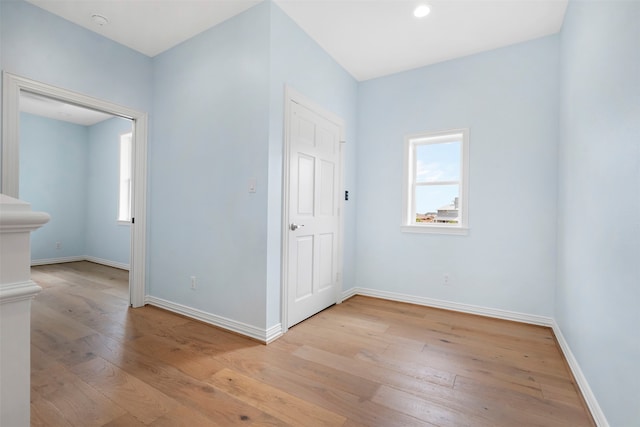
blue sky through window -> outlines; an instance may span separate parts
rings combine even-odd
[[[416,183],[427,182],[432,183],[446,181],[460,181],[461,142],[454,142],[424,144],[416,146]],[[459,184],[449,184],[447,185],[435,185],[417,186],[415,195],[416,203],[416,213],[436,212],[438,208],[453,203],[454,198],[459,196]]]

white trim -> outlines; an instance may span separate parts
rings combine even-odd
[[[401,232],[424,233],[460,235],[468,235],[469,227],[469,128],[459,128],[447,130],[406,135],[404,138],[402,196],[402,213]],[[461,208],[459,224],[447,226],[430,224],[417,224],[415,220],[416,208],[415,203],[416,185],[439,185],[455,183],[451,181],[441,181],[425,183],[416,183],[414,179],[415,171],[415,147],[419,144],[437,144],[455,140],[459,140],[460,135],[462,139],[460,149],[461,153],[460,166],[460,180],[454,182],[459,184],[459,201]]]
[[[411,233],[439,234],[454,235],[469,235],[469,228],[467,227],[454,226],[422,225],[405,225],[401,225],[401,231]]]
[[[283,331],[282,324],[277,324],[266,330],[265,339],[265,344],[268,344],[274,341],[283,335]]]
[[[126,263],[123,263],[109,260],[95,257],[91,256],[85,256],[85,260],[91,262],[111,267],[115,268],[129,271],[130,269],[130,265]]]
[[[88,256],[75,256],[55,258],[43,259],[36,259],[31,261],[31,266],[35,266],[56,264],[73,262],[86,261],[107,266],[124,270],[130,270],[130,265],[126,263],[122,263],[105,259],[95,257],[86,255]]]
[[[11,303],[20,301],[29,300],[36,296],[42,289],[39,285],[31,280],[0,286],[0,304]]]
[[[347,290],[349,296],[360,295],[374,297],[389,300],[409,303],[443,309],[501,319],[549,327],[553,326],[553,319],[549,317],[535,315],[499,309],[485,307],[448,301],[410,295],[358,287]],[[342,298],[346,298],[346,293]]]
[[[83,256],[71,256],[67,257],[63,257],[43,259],[31,259],[31,266],[47,265],[65,263],[74,262],[85,261],[87,257]]]
[[[352,287],[342,292],[341,301],[343,302],[354,296],[358,294],[358,289],[360,289],[361,288]]]
[[[284,107],[283,153],[282,210],[281,237],[281,328],[282,335],[288,331],[288,315],[289,311],[288,298],[288,256],[289,252],[288,235],[290,221],[289,216],[289,190],[290,130],[291,103],[294,102],[312,111],[325,119],[339,126],[340,132],[339,138],[340,144],[340,159],[338,188],[340,192],[338,196],[340,202],[339,209],[340,222],[338,232],[338,278],[338,288],[336,292],[336,303],[342,303],[343,258],[344,202],[342,195],[343,187],[344,165],[344,152],[342,147],[346,140],[345,133],[346,123],[342,118],[325,109],[289,86],[285,84]]]
[[[46,224],[50,219],[50,215],[44,212],[22,211],[18,210],[14,211],[6,209],[0,210],[0,231],[3,233],[17,233],[32,232]]]
[[[280,325],[276,325],[268,329],[263,329],[227,318],[159,298],[148,295],[144,298],[146,303],[211,325],[252,338],[263,343],[267,343],[272,341],[279,337],[282,333],[282,329]]]
[[[130,225],[131,236],[130,265],[130,301],[132,308],[144,306],[146,277],[146,223],[147,215],[146,211],[147,187],[147,149],[148,127],[148,113],[140,113],[134,120],[132,128],[133,136],[133,177],[134,181],[131,212],[132,218],[136,222]]]
[[[148,114],[116,104],[12,74],[4,71],[3,76],[2,147],[2,173],[1,192],[13,197],[18,197],[19,191],[19,107],[19,99],[21,90],[45,96],[133,120],[134,150],[133,156],[134,172],[134,181],[132,214],[136,221],[131,228],[131,264],[130,287],[130,303],[134,308],[144,305],[146,274],[146,211]]]
[[[586,403],[597,426],[602,427],[609,427],[609,424],[594,394],[589,385],[587,380],[570,348],[568,343],[565,339],[558,324],[553,319],[552,324],[552,329],[556,337],[556,339],[563,353],[571,371],[584,398]]]
[[[280,257],[281,261],[281,314],[280,318],[282,327],[282,335],[288,331],[288,315],[289,311],[288,300],[288,272],[289,264],[288,260],[289,246],[287,232],[289,225],[289,211],[290,175],[289,171],[290,155],[289,151],[290,131],[291,97],[289,88],[285,85],[284,108],[283,138],[282,183],[282,201],[281,224],[281,253]]]
[[[5,71],[3,74],[3,86],[2,90],[3,96],[2,103],[3,107],[2,112],[2,170],[0,192],[14,198],[18,198],[19,156],[19,120],[20,116],[19,105],[20,90],[21,86],[19,82],[14,80],[12,75]]]

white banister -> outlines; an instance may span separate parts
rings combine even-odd
[[[42,289],[30,279],[30,233],[48,222],[50,218],[46,213],[32,211],[28,203],[0,194],[0,426],[28,427],[30,423],[30,321],[31,299]]]

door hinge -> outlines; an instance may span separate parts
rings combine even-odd
[[[133,216],[131,219],[131,224],[134,224],[135,223],[135,219]]]

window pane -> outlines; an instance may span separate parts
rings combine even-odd
[[[130,133],[121,136],[120,141],[120,173],[119,204],[118,221],[131,221],[131,181],[132,159],[132,134]]]
[[[456,142],[438,143],[424,144],[416,146],[416,182],[460,181],[461,149],[461,142],[457,141]]]
[[[455,185],[431,185],[417,186],[415,195],[416,217],[416,222],[421,223],[426,223],[459,224],[459,185]]]

